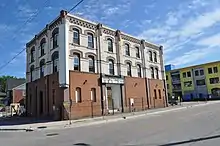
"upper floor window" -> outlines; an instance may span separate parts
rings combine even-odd
[[[154,68],[152,67],[150,67],[151,73],[151,78],[154,78]]]
[[[132,76],[131,71],[131,64],[129,63],[127,63],[127,74],[128,76]]]
[[[213,69],[214,73],[218,73],[218,68],[217,67],[213,67]]]
[[[78,34],[80,34],[78,29],[74,28],[73,31],[73,43],[78,44],[79,46],[80,42],[80,35]]]
[[[212,68],[208,68],[208,74],[212,74]]]
[[[184,72],[182,74],[184,79],[185,77],[186,79],[186,72]]]
[[[139,58],[140,58],[140,51],[138,47],[134,48],[136,49],[136,57]]]
[[[90,48],[94,48],[94,38],[92,33],[88,33],[88,47]]]
[[[125,44],[125,55],[130,56],[130,49],[129,44]]]
[[[187,77],[191,77],[191,72],[189,70],[187,73]]]
[[[80,55],[78,53],[74,53],[73,55],[73,59],[74,69],[76,71],[80,71]]]
[[[149,51],[149,60],[152,61],[153,61],[152,51]]]
[[[95,70],[95,64],[94,57],[93,56],[89,56],[89,72],[93,72],[94,74]]]
[[[200,75],[204,75],[204,70],[202,68],[200,71]]]
[[[45,60],[43,58],[40,62],[40,77],[44,77],[44,72]]]
[[[43,56],[45,54],[46,40],[47,39],[43,38],[40,43],[40,56]]]
[[[34,68],[35,68],[33,64],[30,68],[30,78],[32,82],[33,80],[33,76]]]
[[[58,51],[55,51],[52,55],[53,71],[53,73],[56,72],[58,72],[58,67],[59,59],[59,55]]]
[[[157,53],[155,52],[153,53],[154,57],[154,62],[157,62]]]
[[[31,52],[30,56],[31,62],[34,62],[35,60],[35,47],[33,47],[31,48]]]
[[[114,61],[111,59],[109,59],[109,73],[110,75],[114,75]]]
[[[199,76],[199,70],[196,70],[195,72],[195,76]]]
[[[141,74],[141,67],[138,63],[137,67],[137,71],[138,77],[139,77],[143,76]]]
[[[57,28],[55,28],[52,33],[53,49],[54,48],[58,47],[58,41],[59,29]]]
[[[113,43],[112,39],[108,38],[107,41],[108,46],[108,50],[109,52],[113,52]]]
[[[156,79],[159,79],[159,73],[158,68],[155,68],[156,75]]]

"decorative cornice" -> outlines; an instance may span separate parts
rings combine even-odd
[[[68,15],[67,20],[69,20],[69,22],[75,24],[89,29],[96,30],[96,25],[92,24],[92,23],[81,20],[74,17],[69,16]]]
[[[116,33],[115,31],[105,28],[103,28],[103,33],[106,34],[110,35],[115,37]]]
[[[141,40],[135,38],[124,34],[121,34],[121,38],[124,40],[126,40],[130,42],[137,43],[135,44],[140,44],[141,42]]]

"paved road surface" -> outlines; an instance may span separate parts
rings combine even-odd
[[[198,107],[172,112],[149,116],[128,120],[105,124],[59,130],[52,130],[33,132],[4,132],[0,133],[0,144],[10,146],[72,146],[76,145],[81,146],[181,146],[218,146],[220,142],[220,104],[214,104]]]

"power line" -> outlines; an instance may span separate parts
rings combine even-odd
[[[27,49],[25,48],[23,49],[12,58],[7,62],[3,65],[1,67],[0,65],[0,70],[1,70],[7,66],[8,65],[21,54]],[[39,8],[36,13],[36,15],[32,15],[34,16],[26,21],[25,22],[24,24],[26,24],[30,21],[31,21],[35,18],[36,18],[38,14],[39,16],[40,11]],[[68,11],[66,12],[69,13],[73,10],[85,0],[82,0],[80,1],[75,5]],[[48,1],[50,0],[46,0],[44,4],[46,5],[41,8],[44,8],[46,6],[47,1]]]

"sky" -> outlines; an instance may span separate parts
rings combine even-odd
[[[177,68],[220,60],[220,0],[84,0],[84,2],[71,12],[71,13],[95,22],[99,22],[112,28],[118,29],[141,39],[164,46],[164,56],[165,64],[173,64]],[[60,10],[64,9],[68,10],[79,1],[75,0],[20,0],[1,0],[0,7],[1,18],[0,21],[0,49],[1,53],[0,62],[0,67],[6,63],[19,52],[25,48],[25,44],[30,40],[52,20],[59,15]],[[11,75],[21,77],[25,76],[26,67],[25,63],[26,59],[25,55],[26,51],[25,51],[4,68],[0,70],[0,75]]]

